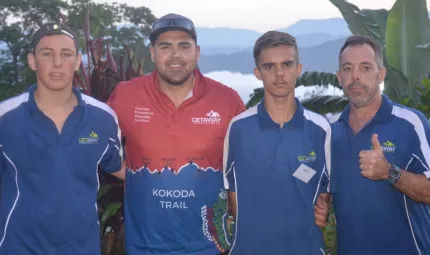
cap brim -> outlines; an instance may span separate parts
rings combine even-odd
[[[182,31],[188,33],[195,41],[196,39],[196,35],[194,34],[189,30],[183,27],[179,26],[168,26],[159,29],[153,32],[149,35],[149,38],[151,42],[153,44],[160,34],[161,34],[168,31]]]

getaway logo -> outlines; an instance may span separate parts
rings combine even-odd
[[[308,156],[300,156],[300,154],[297,158],[299,162],[304,163],[312,163],[316,161],[316,153],[312,150],[310,151]]]
[[[220,124],[221,120],[221,118],[220,114],[212,110],[211,111],[207,113],[205,117],[195,117],[191,119],[193,124]]]
[[[93,132],[90,133],[88,137],[82,137],[78,138],[79,143],[82,144],[95,144],[97,143],[99,138],[98,134],[93,131]]]
[[[394,153],[396,148],[395,144],[392,142],[388,140],[381,145],[383,151],[387,153]],[[373,146],[371,146],[371,149],[373,149]]]

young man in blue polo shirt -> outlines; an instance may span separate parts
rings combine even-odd
[[[29,66],[37,73],[37,84],[30,87],[28,92],[0,103],[0,178],[1,182],[0,227],[0,254],[11,255],[91,255],[100,254],[100,228],[98,221],[96,198],[99,185],[97,168],[99,164],[105,171],[121,177],[121,146],[119,140],[120,134],[116,116],[111,108],[104,104],[80,93],[78,89],[72,87],[73,74],[80,66],[81,57],[78,51],[78,42],[73,32],[60,24],[47,24],[40,28],[32,38],[32,50],[28,55]]]
[[[430,131],[429,122],[421,112],[392,102],[387,96],[381,95],[380,86],[385,77],[386,70],[383,66],[383,59],[380,47],[369,38],[362,36],[350,36],[340,50],[338,78],[350,102],[332,126],[332,170],[331,189],[337,223],[338,243],[338,255],[379,255],[384,254],[419,255],[430,254],[430,184],[429,177],[430,149],[429,145]]]
[[[296,98],[294,92],[297,78],[301,72],[302,66],[299,62],[299,56],[295,38],[285,32],[269,31],[257,40],[254,47],[254,57],[256,65],[254,71],[257,78],[263,81],[264,89],[264,99],[256,106],[236,116],[231,122],[225,139],[224,154],[224,178],[225,188],[229,191],[230,205],[236,220],[233,243],[230,254],[276,254],[319,255],[324,254],[324,245],[322,233],[315,223],[313,207],[319,194],[327,192],[330,170],[330,143],[331,131],[329,123],[325,118],[304,108]]]

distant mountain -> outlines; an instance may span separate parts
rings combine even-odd
[[[236,46],[215,46],[213,47],[201,47],[201,54],[208,55],[206,56],[221,54],[231,54],[236,52],[247,51],[251,52],[253,46],[244,47]]]
[[[296,36],[297,44],[298,42],[299,47],[303,48],[316,46],[325,42],[342,38],[344,38],[348,35],[333,35],[322,33],[312,33],[306,35]],[[199,42],[202,48],[201,53],[205,55],[230,54],[237,52],[247,51],[252,52],[254,44],[257,38],[253,41],[246,42],[249,45],[237,46],[220,46],[206,47]],[[258,35],[258,37],[262,35],[262,33]],[[223,43],[229,43],[228,42]]]
[[[343,39],[334,40],[323,43],[317,46],[306,48],[299,48],[300,60],[303,65],[303,71],[315,71],[334,72],[337,70],[338,62],[338,53],[346,38],[341,38]],[[232,72],[239,72],[245,74],[253,73],[254,61],[251,51],[243,51],[230,54],[220,54],[209,56],[202,54],[199,63],[200,70],[204,73],[215,71],[220,71],[224,70]]]
[[[262,34],[254,30],[244,29],[239,29],[225,28],[221,27],[213,28],[197,27],[198,44],[203,47],[217,47],[221,46],[236,47],[247,47],[253,44],[257,38]]]
[[[286,28],[280,29],[278,30],[290,33],[295,36],[299,36],[314,33],[321,33],[333,35],[337,36],[341,35],[342,36],[351,34],[347,24],[343,18],[330,18],[328,19],[319,19],[321,20],[313,19],[302,19],[290,26]]]

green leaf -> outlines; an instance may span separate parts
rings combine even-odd
[[[337,88],[342,89],[342,88],[337,78],[336,74],[332,73],[322,72],[315,72],[317,71],[309,72],[307,71],[302,74],[298,78],[296,83],[296,87],[303,85],[304,86],[308,86],[321,85],[327,88],[329,84]]]
[[[326,87],[329,85],[342,89],[340,84],[337,78],[336,74],[332,73],[322,72],[310,72],[306,71],[301,74],[298,78],[296,82],[296,88],[300,86],[309,86],[320,85]],[[257,105],[261,100],[264,96],[264,88],[258,88],[250,95],[250,99],[245,106],[248,108]]]
[[[116,214],[121,207],[122,205],[122,203],[109,203],[104,210],[104,211],[101,218],[101,223],[103,227],[104,225],[108,219]]]
[[[320,114],[335,113],[337,113],[343,110],[346,105],[348,104],[348,100],[347,98],[343,96],[338,96],[325,95],[321,96],[315,96],[311,98],[307,99],[305,99],[301,101],[302,105],[310,110]]]
[[[388,12],[384,9],[374,10],[366,10],[368,9],[361,10],[355,5],[348,2],[344,0],[330,0],[331,3],[337,7],[342,14],[345,20],[348,24],[349,28],[353,34],[366,35],[370,36],[377,42],[381,45],[384,45],[385,41],[385,30]]]
[[[114,184],[116,185],[112,184],[102,184],[99,189],[97,196],[97,200],[98,200],[102,197],[110,190],[113,188],[119,187],[122,185]]]
[[[405,98],[409,98],[407,89],[408,79],[403,73],[397,70],[389,65],[386,65],[386,76],[384,84],[384,94],[385,94],[392,100],[396,102],[399,102]]]
[[[417,98],[416,87],[421,85],[421,81],[429,73],[430,59],[430,51],[423,51],[416,47],[430,42],[430,27],[426,2],[425,0],[397,0],[388,15],[386,37],[386,54],[387,60],[390,66],[404,74],[408,78],[406,83],[401,86],[398,90],[402,90],[407,92],[406,96],[410,97],[414,102]],[[391,77],[390,82],[386,85],[393,86]]]

